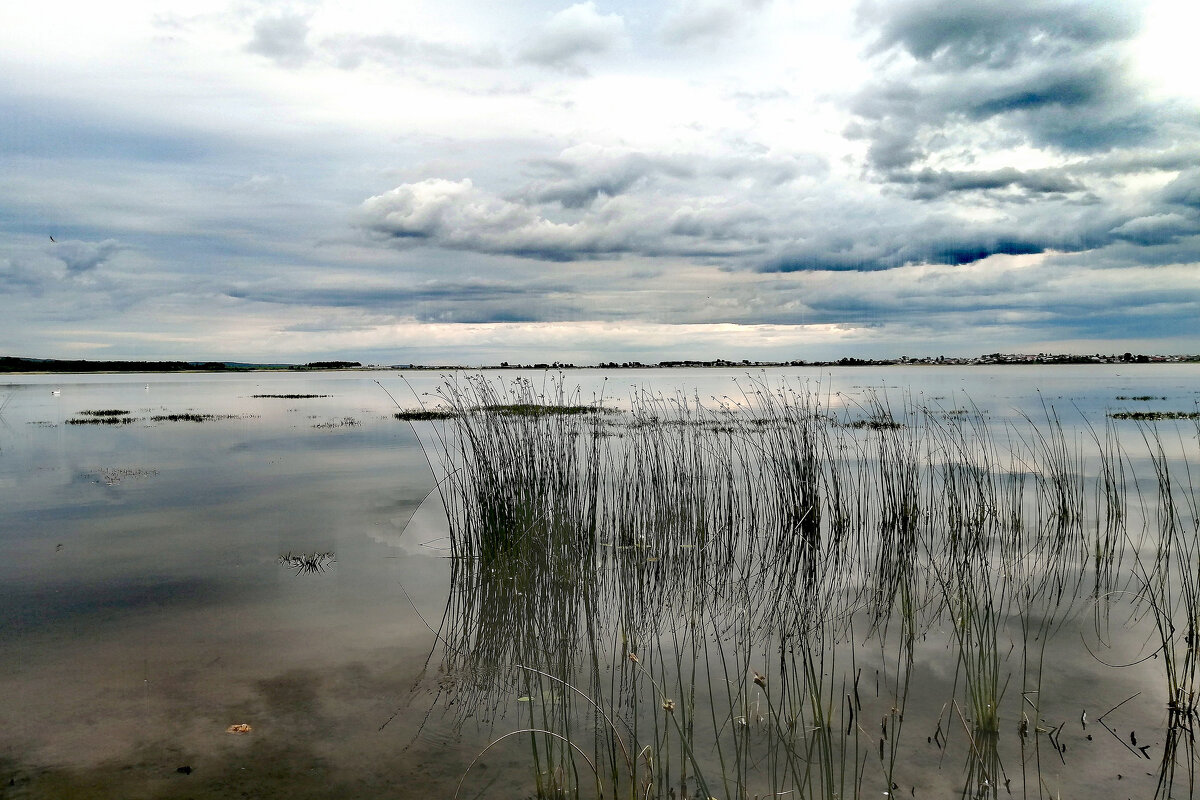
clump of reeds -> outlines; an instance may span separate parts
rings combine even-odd
[[[1088,438],[1067,427],[1050,406],[1043,418],[997,429],[973,404],[948,412],[874,394],[835,413],[819,392],[751,381],[740,397],[701,402],[696,396],[632,394],[625,414],[604,417],[558,382],[497,384],[465,377],[448,381],[437,394],[449,415],[433,427],[433,447],[454,557],[451,598],[439,636],[443,674],[454,676],[458,714],[494,722],[515,702],[534,758],[538,796],[576,795],[602,782],[601,796],[662,798],[721,788],[728,798],[770,794],[833,798],[895,791],[909,743],[902,740],[915,643],[941,639],[957,661],[954,689],[932,741],[945,748],[951,720],[960,721],[966,740],[965,793],[992,796],[1008,781],[1000,755],[1001,734],[1032,710],[1034,737],[1060,729],[1040,722],[1046,644],[1070,616],[1089,568],[1096,602],[1110,593],[1128,540],[1130,460],[1111,423]],[[1198,668],[1196,623],[1199,598],[1195,536],[1200,510],[1192,481],[1173,478],[1162,449],[1153,459],[1159,482],[1160,544],[1138,563],[1145,601],[1170,650],[1167,671],[1171,712],[1180,720],[1195,719]],[[861,623],[878,642],[891,687],[872,703],[861,694],[854,630]]]

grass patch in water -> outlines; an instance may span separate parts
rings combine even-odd
[[[219,420],[230,419],[249,418],[243,415],[198,413],[188,412],[178,413],[160,415],[155,415],[150,418],[152,422],[190,422],[199,423]]]
[[[892,419],[886,418],[871,418],[854,420],[846,423],[847,427],[858,429],[883,430],[893,430],[903,428],[903,424]]]
[[[1200,412],[1168,411],[1154,411],[1152,412],[1113,412],[1108,415],[1113,419],[1147,421],[1193,419],[1200,419]]]
[[[513,403],[509,404],[490,405],[480,409],[489,412],[506,416],[528,417],[551,416],[569,416],[587,414],[603,413],[604,409],[597,406],[585,405],[570,405],[531,403]]]
[[[251,398],[298,399],[311,399],[332,397],[331,395],[321,394],[253,394]]]
[[[431,421],[451,419],[458,417],[458,412],[443,410],[407,409],[396,412],[393,416],[395,419],[403,421]]]
[[[360,422],[352,417],[344,417],[340,419],[314,424],[313,427],[317,429],[332,429],[336,428],[357,426]]]

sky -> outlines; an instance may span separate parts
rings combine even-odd
[[[1194,41],[1200,10],[1193,1],[871,0],[846,4],[800,0],[674,0],[639,2],[513,0],[74,2],[0,3],[0,354],[49,358],[283,361],[346,359],[373,364],[710,359],[807,360],[1025,352],[1200,353],[1200,62]]]

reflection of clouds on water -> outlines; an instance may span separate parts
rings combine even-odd
[[[440,495],[435,491],[428,495],[415,507],[406,507],[399,512],[388,517],[386,525],[376,525],[367,532],[373,540],[408,555],[421,556],[436,556],[449,554],[450,541],[447,532],[445,512]]]

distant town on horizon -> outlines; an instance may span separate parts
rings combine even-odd
[[[830,367],[933,365],[938,366],[1135,364],[1200,363],[1200,354],[1147,355],[1128,352],[1120,354],[1012,354],[999,352],[973,357],[930,356],[912,357],[905,355],[887,359],[867,359],[845,357],[834,360],[799,360],[773,361],[713,359],[709,360],[667,360],[658,362],[610,361],[593,364],[577,364],[560,361],[525,363],[503,361],[498,364],[467,365],[459,364],[364,364],[357,361],[332,360],[301,363],[262,363],[215,361],[167,361],[48,359],[8,356],[0,357],[0,373],[151,372],[319,371],[361,369],[435,370],[622,369]]]

